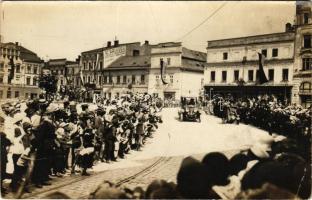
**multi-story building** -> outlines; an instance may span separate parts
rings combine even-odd
[[[181,96],[186,97],[197,97],[201,96],[201,91],[203,87],[204,69],[206,62],[206,54],[198,51],[194,51],[183,47],[181,42],[170,42],[166,43],[161,43],[157,45],[152,46],[151,51],[151,67],[149,72],[148,93],[156,95],[164,99],[179,100]],[[165,68],[164,81],[168,84],[164,84],[161,79],[161,59]]]
[[[295,29],[295,40],[294,63],[294,84],[292,97],[294,103],[300,104],[304,107],[309,107],[312,103],[312,16],[312,2],[304,2],[300,1],[302,2],[297,2],[296,10]]]
[[[46,68],[50,70],[51,72],[51,74],[55,75],[58,81],[57,84],[58,91],[61,87],[66,86],[67,82],[65,74],[66,76],[66,66],[67,60],[66,58],[62,58],[60,59],[50,59],[46,64]]]
[[[291,96],[293,69],[294,33],[287,24],[285,32],[251,36],[236,38],[208,41],[207,54],[207,65],[205,69],[204,79],[205,85],[205,91],[206,95],[211,97],[215,94],[219,94],[226,95],[230,93],[236,97],[256,96],[263,94],[273,94],[283,101],[290,100]],[[258,52],[265,56],[265,59],[263,69],[268,80],[269,81],[263,84],[259,84],[259,59]]]
[[[77,58],[76,61],[67,61],[66,64],[65,72],[67,84],[67,86],[76,87],[80,87],[81,85],[80,75],[80,71],[79,60],[81,58]]]
[[[113,44],[108,40],[107,45],[108,46],[84,52],[81,53],[80,66],[82,73],[82,81],[86,87],[92,88],[94,92],[98,94],[102,94],[107,97],[113,97],[120,94],[129,88],[129,81],[121,82],[125,80],[125,76],[132,76],[138,73],[135,69],[141,70],[142,64],[135,60],[142,59],[142,56],[146,55],[145,48],[148,44],[148,42],[141,46],[140,42],[119,44],[119,40],[115,40]],[[132,84],[132,91],[136,92],[137,87],[140,91],[141,86],[136,87],[136,84]],[[120,80],[122,75],[122,81]],[[128,61],[132,61],[131,63]]]
[[[137,93],[148,93],[153,94],[170,99],[178,99],[182,96],[199,96],[200,89],[202,88],[203,72],[204,65],[206,64],[206,54],[201,52],[193,51],[182,47],[181,43],[163,43],[156,45],[150,45],[147,40],[142,46],[140,42],[121,44],[115,40],[113,45],[109,41],[106,47],[96,49],[84,52],[82,52],[80,61],[83,83],[93,87],[95,93],[101,94],[108,98],[112,98],[128,92]],[[163,85],[160,81],[160,59],[165,59],[166,74],[165,74],[168,84]]]
[[[46,64],[45,68],[49,70],[50,70],[51,74],[55,75],[58,80],[57,85],[58,90],[61,88],[65,88],[65,86],[72,86],[72,87],[76,86],[80,86],[80,78],[79,74],[80,70],[79,62],[79,58],[74,61],[70,61],[65,58],[60,58],[62,59],[50,59]]]
[[[38,79],[41,72],[41,69],[44,65],[44,61],[39,58],[37,54],[16,43],[8,42],[10,43],[1,43],[0,68],[0,99],[19,98],[35,98],[42,92],[38,87]],[[12,68],[10,60],[12,59],[14,66],[14,73],[11,73]],[[10,74],[14,76],[10,78]]]

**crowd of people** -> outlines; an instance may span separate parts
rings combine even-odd
[[[284,149],[283,147],[292,143],[284,136],[272,134],[272,136],[268,135],[263,135],[259,141],[250,148],[239,152],[231,156],[220,152],[211,152],[205,155],[201,161],[191,157],[184,158],[181,164],[176,177],[176,182],[171,182],[164,180],[154,180],[145,188],[140,187],[128,188],[125,186],[118,186],[111,182],[105,181],[98,185],[89,195],[89,199],[308,199],[311,194],[311,171],[310,164],[299,155],[298,155],[294,149]],[[58,192],[47,195],[46,198],[71,198],[63,193]]]
[[[162,123],[160,112],[162,103],[160,99],[152,97],[146,94],[129,94],[110,100],[104,98],[98,99],[96,104],[79,104],[74,101],[54,102],[48,101],[43,98],[33,100],[3,103],[1,106],[1,126],[3,130],[0,131],[1,137],[1,191],[3,195],[8,188],[4,188],[3,183],[3,179],[11,178],[10,191],[15,193],[32,192],[28,190],[30,184],[40,188],[46,185],[50,185],[52,176],[62,177],[71,174],[80,173],[84,176],[89,176],[87,169],[92,167],[95,162],[113,162],[126,157],[124,156],[132,150],[140,150],[147,140],[158,127],[158,123]],[[10,155],[13,161],[13,173],[9,176],[6,172],[7,163]]]
[[[213,106],[213,113],[221,118],[224,123],[242,122],[267,130],[268,134],[259,135],[257,142],[250,147],[230,156],[221,152],[211,152],[204,156],[201,161],[191,157],[184,158],[178,171],[175,182],[169,182],[165,180],[154,180],[145,188],[140,187],[130,188],[107,181],[102,183],[89,194],[90,199],[198,199],[308,199],[311,193],[311,108],[307,109],[292,105],[286,106],[277,101],[274,97],[263,96],[258,98],[239,100],[234,101],[231,97],[226,98],[218,97],[211,102]],[[127,95],[114,100],[98,99],[95,107],[84,104],[77,106],[76,102],[65,101],[61,107],[56,103],[40,100],[27,102],[26,108],[22,108],[21,103],[1,105],[5,114],[4,123],[6,132],[1,132],[1,185],[3,180],[8,153],[12,154],[14,169],[10,186],[14,192],[23,184],[23,188],[26,192],[31,181],[38,187],[50,184],[49,180],[51,176],[62,176],[67,173],[76,173],[78,165],[82,175],[88,175],[87,169],[91,167],[95,160],[106,162],[112,162],[125,157],[128,152],[134,149],[139,150],[147,139],[162,121],[159,111],[164,103],[148,95]],[[63,199],[71,197],[57,191],[45,197]]]

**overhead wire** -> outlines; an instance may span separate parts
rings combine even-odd
[[[204,24],[210,19],[219,11],[229,2],[225,2],[221,5],[213,12],[200,23],[189,31],[182,36],[176,40],[174,41],[180,41],[182,40],[189,35],[194,31]]]

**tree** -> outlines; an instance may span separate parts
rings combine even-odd
[[[46,99],[50,96],[55,94],[57,91],[57,80],[56,76],[49,74],[44,74],[39,77],[39,88],[43,89],[46,93]]]

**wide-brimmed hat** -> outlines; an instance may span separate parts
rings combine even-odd
[[[21,122],[25,116],[21,113],[18,113],[14,115],[13,120],[13,124],[18,123],[16,122]]]

